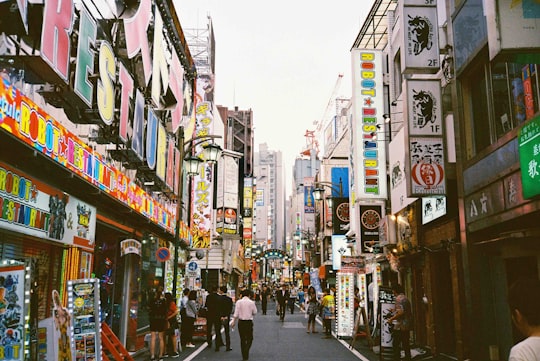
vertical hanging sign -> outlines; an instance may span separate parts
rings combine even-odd
[[[377,50],[359,49],[353,49],[351,53],[352,57],[352,76],[353,80],[352,93],[354,152],[357,166],[355,170],[356,188],[356,194],[359,199],[387,199],[386,162],[384,120],[384,105],[382,52]]]

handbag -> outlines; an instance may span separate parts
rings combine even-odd
[[[207,316],[208,311],[206,307],[201,307],[198,312],[198,317],[206,318]]]

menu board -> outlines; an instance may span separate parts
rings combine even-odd
[[[73,333],[72,348],[74,351],[75,361],[94,361],[101,358],[101,348],[99,316],[99,279],[83,279],[79,280],[73,280],[68,282],[69,302],[68,306],[72,316],[72,327]]]
[[[395,297],[391,289],[387,287],[379,286],[379,298],[381,317],[377,318],[382,321],[380,326],[381,334],[380,338],[381,342],[381,347],[392,347],[392,332],[391,326],[386,320],[392,317],[395,304]]]
[[[337,298],[336,302],[337,308],[337,315],[336,324],[338,337],[351,337],[353,333],[354,323],[354,273],[347,273],[337,272]]]

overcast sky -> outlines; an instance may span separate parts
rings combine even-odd
[[[335,0],[322,2],[318,1],[294,0],[259,1],[249,0],[174,0],[182,28],[206,28],[207,16],[211,17],[214,28],[216,47],[215,102],[228,108],[253,109],[255,133],[255,149],[261,143],[267,143],[271,150],[282,150],[285,165],[287,188],[290,187],[292,165],[306,144],[305,131],[315,129],[313,122],[322,118],[339,74],[345,74],[337,95],[351,97],[350,49],[372,5],[373,0]]]

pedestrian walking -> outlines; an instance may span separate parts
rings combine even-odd
[[[182,349],[185,349],[187,342],[187,332],[186,327],[188,323],[187,317],[186,314],[186,310],[187,304],[189,300],[190,289],[188,288],[184,288],[183,293],[180,304],[180,314],[181,318],[180,335],[180,344]]]
[[[294,314],[295,303],[298,295],[298,289],[293,284],[289,293],[288,305],[291,314]]]
[[[392,337],[393,357],[394,361],[400,361],[401,357],[401,349],[403,348],[405,355],[404,361],[411,361],[411,355],[409,339],[412,311],[410,301],[405,295],[403,286],[399,284],[395,284],[392,288],[395,298],[395,306],[392,317],[388,318],[387,322],[393,326],[392,333]]]
[[[329,288],[324,289],[324,295],[321,301],[321,316],[323,320],[324,329],[326,334],[322,338],[331,338],[331,322],[334,317],[335,304],[335,300]]]
[[[232,325],[233,330],[237,320],[238,322],[238,328],[240,339],[242,357],[244,361],[249,360],[249,353],[253,340],[253,318],[257,311],[256,305],[250,298],[250,292],[247,288],[241,291],[242,298],[236,302]]]
[[[287,290],[287,286],[286,284],[282,284],[281,290],[276,291],[276,299],[278,307],[278,314],[280,318],[281,321],[284,321],[285,314],[286,312],[286,304],[289,298],[289,291]]]
[[[320,304],[317,298],[316,291],[314,287],[310,286],[308,289],[307,300],[307,310],[308,318],[307,333],[314,333],[318,333],[316,330],[316,317],[319,312]]]
[[[268,299],[270,298],[271,294],[271,292],[267,285],[263,285],[263,288],[261,294],[261,306],[263,315],[266,315],[267,313],[267,309]]]
[[[179,357],[179,354],[177,348],[177,332],[179,328],[177,317],[179,310],[176,304],[176,300],[175,300],[170,292],[166,292],[165,295],[165,299],[168,305],[167,316],[168,326],[169,326],[166,332],[167,339],[166,344],[166,349],[169,350],[165,356],[169,355],[174,358]]]
[[[223,346],[223,341],[221,335],[221,322],[220,309],[219,311],[221,297],[217,293],[217,286],[213,285],[210,289],[210,294],[206,298],[205,306],[207,315],[206,314],[207,324],[207,343],[209,348],[213,347],[212,346],[212,328],[215,332],[215,351],[218,352],[220,347]]]
[[[232,313],[233,306],[233,302],[231,298],[227,294],[227,286],[221,286],[219,294],[221,298],[219,309],[221,319],[221,323],[224,328],[225,335],[225,339],[226,351],[231,351],[230,332],[230,317]]]
[[[187,348],[192,348],[196,346],[193,343],[194,324],[196,319],[199,308],[197,302],[197,292],[194,290],[189,291],[188,300],[186,307],[186,335],[185,339]]]
[[[305,311],[305,290],[304,292],[305,288],[306,287],[302,287],[298,292],[298,302],[300,306],[300,310],[303,311]]]
[[[536,279],[528,279],[526,280],[517,280],[510,288],[508,294],[508,301],[511,312],[513,322],[517,328],[526,338],[512,347],[510,351],[509,361],[540,361],[540,310],[538,307],[538,301],[540,298],[540,280]]]
[[[167,317],[168,306],[163,293],[163,289],[160,285],[156,290],[153,297],[149,303],[149,326],[151,334],[150,345],[150,350],[151,360],[162,360],[165,349],[164,334],[165,331],[168,327],[166,315]],[[159,347],[159,351],[160,352],[155,348]],[[158,346],[155,344],[159,342]]]

